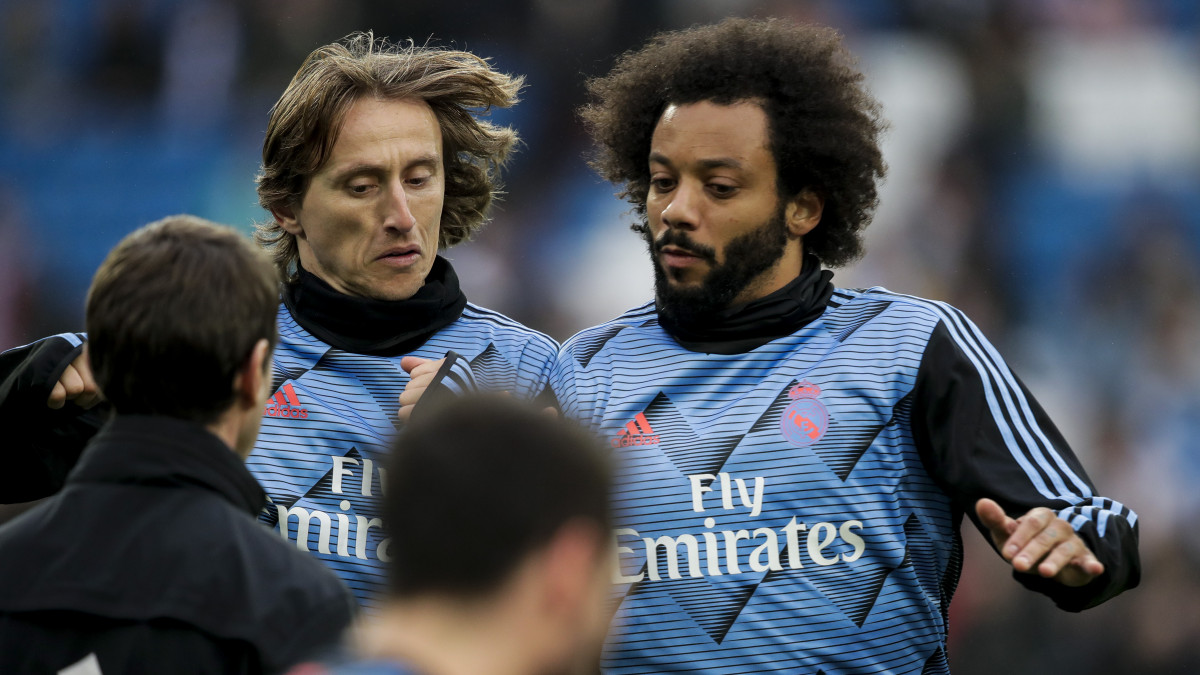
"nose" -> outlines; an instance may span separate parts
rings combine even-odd
[[[409,206],[408,197],[403,181],[397,179],[389,182],[386,198],[380,201],[380,206],[383,226],[387,229],[401,233],[407,232],[415,227],[417,222]]]
[[[662,210],[660,216],[663,225],[672,229],[678,229],[693,230],[697,227],[699,219],[699,192],[697,188],[689,184],[690,182],[681,180],[670,194],[668,202]]]

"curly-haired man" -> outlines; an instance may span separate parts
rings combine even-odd
[[[592,101],[581,112],[600,148],[595,167],[633,204],[654,265],[656,300],[570,339],[561,352],[550,382],[564,413],[588,423],[620,451],[625,472],[615,491],[620,603],[605,656],[609,672],[847,672],[946,673],[947,611],[962,562],[958,527],[964,513],[990,538],[1022,584],[1049,595],[1061,607],[1078,612],[1138,584],[1137,515],[1116,501],[1100,497],[1057,429],[975,326],[949,305],[875,289],[836,288],[829,270],[862,255],[861,235],[877,202],[876,184],[885,171],[877,140],[884,122],[834,30],[779,21],[728,20],[719,24],[661,35],[620,59],[610,74],[588,83]]]
[[[383,533],[376,501],[384,484],[381,460],[390,440],[422,392],[481,388],[533,399],[544,392],[557,346],[551,339],[501,315],[468,303],[450,263],[438,253],[478,231],[499,188],[498,173],[517,140],[514,130],[489,124],[475,112],[514,104],[522,80],[495,71],[487,61],[464,51],[388,44],[367,33],[312,51],[271,112],[258,182],[260,202],[273,216],[257,233],[284,279],[278,316],[280,341],[272,360],[272,387],[257,445],[246,463],[271,499],[262,517],[298,547],[321,558],[367,603],[382,586],[391,541]],[[0,356],[0,417],[40,436],[28,453],[13,452],[33,466],[0,483],[0,502],[39,498],[57,488],[83,442],[98,426],[95,388],[78,336],[46,340]]]

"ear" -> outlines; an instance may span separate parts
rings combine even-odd
[[[236,400],[243,408],[250,408],[261,407],[267,393],[266,388],[269,382],[269,369],[270,347],[268,341],[264,338],[257,342],[235,377],[234,386]]]
[[[796,238],[808,233],[819,224],[823,211],[824,200],[823,196],[813,190],[806,188],[788,201],[785,212],[785,220],[789,233]]]
[[[544,550],[544,564],[542,569],[547,609],[560,618],[568,620],[578,614],[584,607],[594,571],[600,563],[604,541],[601,533],[595,525],[581,520],[567,522],[558,531]]]
[[[277,224],[288,233],[298,236],[303,236],[303,231],[296,210],[295,206],[289,204],[271,209],[271,212]]]

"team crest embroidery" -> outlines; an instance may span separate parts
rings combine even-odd
[[[788,392],[789,398],[793,399],[784,411],[780,420],[780,429],[785,438],[795,446],[804,447],[817,443],[824,435],[828,427],[829,417],[827,409],[818,397],[821,392],[820,387],[805,380],[791,388]]]

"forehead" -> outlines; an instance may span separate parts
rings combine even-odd
[[[328,166],[349,160],[383,159],[382,155],[396,154],[441,154],[442,138],[438,119],[429,104],[420,99],[382,99],[364,97],[355,101],[347,112],[328,161]]]
[[[740,102],[728,105],[703,101],[682,105],[672,104],[667,106],[655,127],[651,141],[651,151],[677,162],[722,158],[734,159],[743,164],[773,163],[768,144],[767,117],[761,106],[754,102]]]

